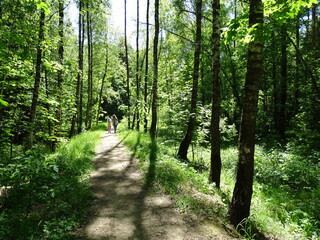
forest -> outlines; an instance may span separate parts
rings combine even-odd
[[[152,168],[153,186],[173,196],[178,208],[208,216],[217,215],[233,226],[246,239],[320,239],[320,25],[320,2],[316,0],[144,0],[136,0],[134,36],[128,34],[127,2],[135,0],[123,0],[123,33],[111,23],[112,4],[107,0],[0,0],[0,239],[72,239],[72,233],[86,219],[86,210],[93,197],[90,191],[88,174],[93,170],[92,161],[96,145],[106,130],[106,117],[116,114],[120,122],[118,135],[139,160],[143,170]],[[220,206],[192,197],[190,186],[203,194],[219,199]],[[70,5],[77,6],[77,19],[75,24],[70,17]],[[151,162],[151,154],[156,154],[156,162]]]

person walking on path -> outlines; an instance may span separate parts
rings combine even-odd
[[[118,120],[116,115],[114,114],[113,113],[112,120],[114,129],[114,133],[116,133],[118,124]]]
[[[107,116],[107,121],[108,129],[108,133],[111,133],[111,123],[112,121],[110,117],[111,116]]]

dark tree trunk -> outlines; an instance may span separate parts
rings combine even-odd
[[[62,122],[62,108],[63,88],[63,69],[59,69],[61,70],[58,70],[57,82],[58,88],[57,98],[59,105],[56,112],[57,116],[57,120],[56,133],[57,137],[61,135],[62,128],[61,130]],[[64,0],[60,0],[59,3],[59,46],[58,48],[59,62],[62,68],[64,65]]]
[[[127,0],[124,0],[124,15],[125,19],[124,23],[125,47],[125,58],[126,66],[127,84],[126,88],[127,92],[127,103],[128,111],[127,109],[128,119],[128,129],[130,129],[130,118],[131,120],[130,113],[130,79],[129,64],[128,53],[127,36]]]
[[[144,131],[146,134],[148,127],[148,104],[147,100],[148,94],[148,74],[149,56],[149,12],[150,2],[151,1],[147,0],[147,4],[146,21],[147,21],[146,28],[146,61],[145,70],[144,95]]]
[[[195,45],[194,60],[193,79],[193,83],[191,100],[190,115],[189,119],[186,133],[183,139],[180,144],[179,150],[177,155],[180,159],[187,160],[187,157],[188,149],[192,140],[192,138],[196,123],[196,119],[197,97],[198,89],[199,67],[200,62],[201,40],[201,31],[202,9],[202,0],[196,0],[196,36]]]
[[[150,134],[153,140],[156,136],[157,126],[157,117],[158,93],[158,51],[159,31],[159,0],[155,0],[155,11],[154,15],[155,19],[155,32],[154,41],[153,54],[153,58],[154,72],[153,77],[152,98],[152,118],[150,130]]]
[[[97,126],[99,121],[100,111],[101,107],[102,99],[103,90],[106,78],[106,77],[108,70],[109,55],[108,50],[108,43],[106,43],[106,54],[105,69],[101,84],[99,96],[98,104],[98,108],[96,124]]]
[[[41,79],[41,74],[42,58],[43,52],[42,47],[42,43],[44,40],[44,29],[45,23],[44,25],[45,18],[45,14],[43,10],[42,10],[40,14],[39,23],[38,45],[37,48],[36,69],[35,75],[34,82],[33,94],[31,107],[30,112],[30,120],[29,118],[30,123],[30,127],[28,143],[28,149],[32,148],[33,144],[34,127],[36,114],[37,104],[38,106],[39,91]]]
[[[220,131],[219,127],[220,117],[220,0],[212,0],[212,15],[213,19],[212,26],[212,57],[212,66],[213,74],[212,81],[213,87],[212,92],[213,96],[212,100],[211,123],[211,163],[209,181],[215,183],[217,188],[220,188],[221,163],[220,148]]]
[[[50,118],[47,119],[48,129],[48,133],[50,138],[49,141],[50,150],[53,152],[55,151],[55,142],[53,138],[53,131],[52,122]],[[47,72],[47,70],[45,70],[45,78],[44,76],[45,84],[45,91],[47,99],[49,99],[50,95],[48,79]],[[46,103],[46,109],[48,114],[50,114],[51,109],[50,108],[50,104],[48,103]]]
[[[295,58],[295,65],[296,63],[295,70],[296,70],[295,74],[294,91],[295,95],[294,102],[294,113],[292,114],[296,115],[298,113],[299,109],[299,101],[300,93],[299,89],[300,75],[300,63],[299,54],[297,50],[296,49]],[[299,50],[300,47],[300,16],[297,16],[296,25],[296,45]]]
[[[92,109],[93,89],[93,70],[92,57],[93,59],[92,50],[92,24],[91,20],[90,7],[89,3],[87,3],[87,31],[88,51],[88,86],[87,91],[88,97],[87,102],[86,121],[85,120],[86,129],[91,129],[92,121]]]
[[[318,36],[317,27],[317,8],[318,4],[314,4],[312,7],[311,12],[312,10],[312,35],[311,33],[312,41],[312,45],[314,49],[317,49],[318,44],[319,44],[317,40],[317,34]]]
[[[83,75],[83,55],[84,33],[84,18],[83,14],[81,14],[83,7],[83,1],[81,0],[79,2],[79,24],[78,45],[78,69],[77,80],[76,93],[75,100],[76,112],[73,116],[69,137],[72,137],[75,133],[77,127],[77,133],[80,133],[82,130],[82,103]]]
[[[257,111],[259,87],[259,81],[262,75],[263,63],[262,55],[263,45],[262,29],[263,21],[263,7],[262,0],[250,0],[249,25],[249,29],[255,25],[255,35],[249,44],[248,49],[248,56],[247,71],[244,96],[241,122],[240,126],[239,145],[239,155],[236,182],[230,207],[230,220],[233,225],[236,226],[244,219],[250,215],[250,210],[252,194],[254,166],[254,155],[255,135]]]
[[[238,130],[239,130],[240,121],[242,105],[242,102],[240,94],[240,90],[239,81],[237,77],[237,70],[235,62],[233,59],[234,56],[233,55],[231,51],[230,46],[229,44],[226,45],[227,51],[227,52],[229,55],[230,64],[231,76],[231,85],[232,91],[236,105],[235,109],[234,110],[233,116],[237,131]]]
[[[84,61],[83,63],[84,47],[84,33],[85,35],[84,26],[84,15],[80,13],[83,10],[84,4],[82,0],[80,0],[79,18],[79,50],[78,65],[79,69],[78,72],[77,93],[77,110],[78,114],[77,125],[77,133],[81,133],[82,129],[83,117],[83,93],[82,95],[83,89],[83,67]]]
[[[281,72],[280,93],[280,110],[279,115],[280,113],[279,122],[279,133],[282,140],[285,140],[286,119],[286,110],[287,90],[287,48],[286,27],[282,25],[281,30]]]
[[[274,57],[272,59],[272,71],[273,91],[273,121],[275,129],[278,131],[279,127],[279,116],[280,118],[279,109],[279,105],[280,107],[279,100],[279,85],[278,81],[279,81],[277,74],[277,59],[278,58]],[[277,57],[278,53],[277,41],[275,38],[275,31],[276,30],[272,31],[271,39],[272,43],[272,55]]]
[[[137,102],[136,107],[137,107],[136,111],[137,123],[136,128],[139,132],[140,128],[140,76],[139,57],[139,0],[137,0],[137,24],[136,43],[136,92]]]

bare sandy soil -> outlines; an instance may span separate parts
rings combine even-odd
[[[104,135],[97,149],[97,153],[94,160],[95,168],[95,172],[91,175],[93,192],[96,198],[92,204],[89,214],[87,224],[77,231],[77,239],[93,240],[114,239],[132,239],[151,240],[155,239],[159,240],[172,239],[176,240],[213,239],[217,240],[228,239],[237,239],[226,232],[223,227],[218,224],[204,219],[198,215],[183,214],[173,207],[173,203],[169,196],[161,194],[148,193],[142,181],[143,174],[137,170],[136,161],[121,143],[116,135],[112,133]]]

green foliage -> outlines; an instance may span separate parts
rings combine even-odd
[[[237,229],[244,234],[245,239],[253,239],[260,238],[263,234],[283,238],[315,239],[319,234],[319,188],[319,165],[313,163],[317,158],[307,157],[294,151],[292,147],[285,151],[276,148],[268,150],[257,145],[255,157],[256,161],[254,191],[251,217],[240,224]],[[174,196],[178,207],[183,211],[194,211],[209,217],[216,213],[223,218],[227,215],[227,206],[230,202],[236,173],[238,151],[236,147],[227,147],[222,150],[222,171],[221,192],[216,191],[207,181],[208,177],[208,169],[202,172],[196,171],[192,161],[189,165],[180,162],[174,157],[176,153],[176,142],[172,138],[172,132],[164,129],[159,129],[159,135],[157,142],[156,161],[153,186]],[[126,144],[140,160],[141,167],[148,174],[150,164],[149,160],[152,151],[150,147],[151,141],[148,135],[133,131],[126,131],[122,130],[121,134]],[[196,145],[194,151],[200,153],[195,155],[195,163],[202,157],[204,166],[209,166],[210,156],[209,149]],[[197,192],[207,194],[206,197],[194,193]],[[305,166],[311,166],[307,170]]]
[[[82,218],[91,195],[86,183],[85,173],[93,169],[91,159],[93,158],[95,149],[102,132],[107,126],[101,125],[94,131],[87,131],[71,139],[70,142],[62,144],[54,154],[43,155],[45,153],[35,149],[29,151],[25,154],[14,158],[12,162],[0,165],[0,186],[10,186],[7,190],[7,194],[0,212],[0,239],[70,239],[72,230],[77,226]]]

